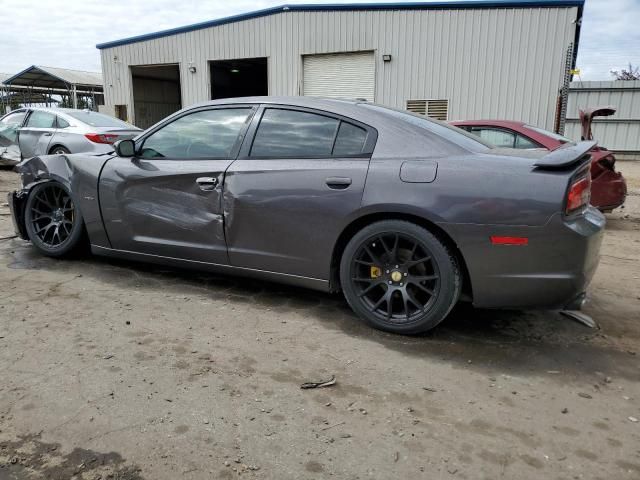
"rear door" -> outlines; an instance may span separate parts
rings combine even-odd
[[[20,130],[18,141],[22,156],[27,159],[37,155],[44,155],[48,154],[48,148],[52,138],[56,131],[56,115],[45,111],[35,110],[28,116],[26,124]]]
[[[334,244],[349,215],[360,207],[370,158],[376,139],[376,131],[360,123],[324,112],[300,108],[267,106],[257,114],[248,135],[253,141],[246,141],[238,159],[229,167],[225,180],[224,204],[226,237],[230,262],[236,266],[328,280],[330,257]]]
[[[237,154],[245,131],[256,108],[249,105],[240,105],[192,110],[172,118],[137,141],[137,156],[130,158],[114,157],[107,162],[100,177],[99,193],[104,223],[112,247],[118,250],[218,264],[228,264],[225,244],[221,203],[224,173]]]

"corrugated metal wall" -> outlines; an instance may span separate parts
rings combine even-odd
[[[634,153],[640,158],[640,81],[605,81],[603,82],[572,82],[569,91],[566,127],[565,135],[573,139],[579,139],[581,132],[578,109],[589,107],[606,106],[614,106],[618,111],[612,116],[595,120],[592,129],[594,136],[601,145],[617,152],[625,152]]]
[[[376,63],[375,101],[404,109],[409,99],[449,99],[449,119],[503,118],[519,119],[547,128],[552,128],[558,90],[561,85],[565,52],[575,33],[576,7],[548,8],[508,8],[371,11],[291,11],[145,41],[103,49],[101,53],[107,107],[125,103],[133,113],[130,66],[180,62],[183,107],[210,98],[209,61],[235,58],[268,57],[269,94],[274,95],[299,95],[302,91],[302,55],[310,54],[374,50]],[[383,54],[392,54],[392,62],[383,63]],[[188,71],[190,64],[196,67],[196,74]]]

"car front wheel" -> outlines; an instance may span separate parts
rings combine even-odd
[[[25,225],[28,237],[36,248],[42,253],[48,256],[59,257],[68,255],[77,249],[83,241],[84,233],[84,227],[82,217],[77,209],[69,192],[64,186],[56,182],[46,182],[34,186],[30,193],[25,206]]]
[[[410,222],[398,220],[387,220],[374,223],[362,229],[348,243],[341,259],[340,272],[341,285],[347,302],[358,315],[375,328],[400,334],[416,334],[432,329],[446,317],[459,298],[462,280],[457,259],[447,246],[428,230]]]

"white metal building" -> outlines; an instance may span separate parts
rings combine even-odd
[[[106,111],[145,128],[178,109],[207,99],[251,95],[309,95],[361,98],[450,120],[486,118],[517,119],[551,129],[558,119],[560,89],[569,82],[568,70],[574,66],[584,0],[482,0],[421,3],[310,5],[288,5],[97,45],[101,52]]]
[[[591,107],[613,106],[616,110],[616,114],[608,117],[598,117],[593,121],[592,129],[594,137],[600,145],[616,152],[618,158],[640,159],[640,81],[589,81],[587,82],[572,82],[569,91],[565,135],[572,139],[580,139],[581,131],[579,116],[579,110]]]

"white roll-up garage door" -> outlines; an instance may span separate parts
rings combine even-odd
[[[374,52],[356,52],[354,53],[347,53],[312,55],[303,56],[303,94],[307,96],[320,96],[338,98],[361,98],[374,102],[375,70]]]

